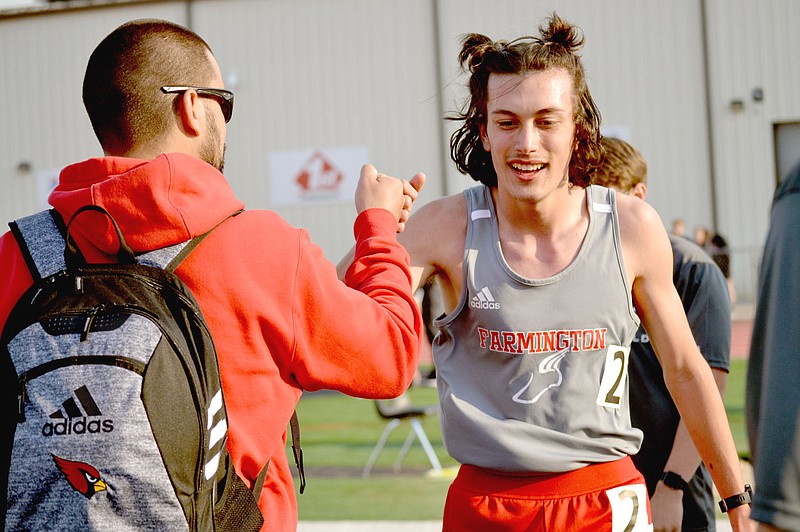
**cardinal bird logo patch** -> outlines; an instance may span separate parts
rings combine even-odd
[[[51,454],[57,466],[71,486],[86,497],[90,498],[100,491],[107,490],[107,485],[101,478],[99,471],[91,465],[83,462],[73,461],[62,458]]]

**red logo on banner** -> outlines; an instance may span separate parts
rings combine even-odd
[[[295,179],[304,194],[331,193],[335,192],[344,180],[344,176],[342,172],[333,165],[321,152],[317,151],[308,159]]]

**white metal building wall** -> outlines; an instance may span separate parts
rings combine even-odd
[[[372,161],[381,171],[408,178],[420,170],[432,175],[421,201],[441,195],[441,129],[435,61],[431,0],[341,0],[199,0],[192,2],[158,2],[0,19],[0,117],[0,173],[5,193],[0,196],[0,215],[4,222],[41,208],[35,181],[39,170],[56,169],[83,158],[102,155],[81,103],[81,85],[87,59],[98,42],[123,21],[145,17],[163,18],[192,27],[211,45],[227,83],[235,79],[236,109],[228,129],[225,173],[234,190],[250,208],[274,208],[294,225],[305,227],[331,260],[338,260],[352,245],[353,201],[277,208],[269,203],[268,152],[365,145]],[[20,173],[16,168],[21,161],[30,162],[30,172]]]
[[[797,56],[800,49],[800,2],[793,0],[706,0],[710,61],[710,98],[719,232],[726,236],[731,244],[743,251],[736,254],[732,266],[738,289],[747,290],[755,285],[755,279],[746,279],[747,272],[756,273],[762,244],[768,228],[769,209],[776,182],[776,168],[773,123],[800,121],[800,99],[797,94],[800,83],[800,63]],[[759,102],[752,97],[754,89],[763,89],[763,100]],[[741,111],[732,110],[731,103],[734,99],[743,103]]]
[[[328,257],[336,261],[353,245],[352,222],[356,214],[352,200],[345,203],[277,207],[270,204],[267,158],[269,151],[306,150],[324,147],[368,146],[370,161],[380,170],[396,176],[410,178],[415,172],[426,171],[432,178],[424,193],[425,199],[441,195],[440,182],[437,178],[442,150],[434,57],[433,22],[430,0],[344,0],[332,2],[328,0],[209,0],[192,2],[193,28],[211,44],[225,77],[237,77],[235,119],[229,124],[225,173],[237,193],[246,200],[250,208],[276,208],[291,224],[308,228],[313,241],[322,245]]]
[[[549,0],[403,0],[198,0],[151,2],[0,19],[0,218],[5,221],[39,208],[36,173],[101,153],[80,102],[80,86],[87,57],[99,40],[121,22],[136,17],[161,17],[191,26],[211,43],[228,83],[236,84],[236,116],[229,126],[226,173],[234,189],[251,208],[271,208],[266,160],[270,151],[358,145],[367,145],[371,160],[382,170],[404,177],[422,169],[430,176],[422,201],[469,186],[473,181],[457,173],[449,161],[448,138],[454,124],[439,119],[463,103],[463,81],[456,62],[461,34],[477,31],[499,39],[532,34],[552,10],[581,27],[587,39],[583,54],[589,85],[602,113],[605,133],[621,135],[638,147],[649,161],[649,199],[667,223],[680,215],[690,227],[701,224],[719,230],[737,250],[758,250],[764,239],[775,178],[773,123],[800,120],[800,100],[795,95],[800,79],[800,65],[793,56],[800,47],[800,4],[795,0]],[[349,203],[276,209],[293,224],[307,227],[329,257],[336,259],[350,246],[353,206]],[[736,255],[733,270],[741,300],[753,298],[755,253]],[[764,101],[754,102],[751,96],[754,88],[763,88]],[[730,100],[743,100],[743,111],[731,112]],[[21,161],[32,165],[28,174],[17,170]]]

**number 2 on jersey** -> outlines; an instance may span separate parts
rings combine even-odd
[[[626,383],[630,348],[614,345],[609,345],[606,356],[601,383],[596,402],[600,406],[619,409],[621,404],[622,394],[625,389]]]

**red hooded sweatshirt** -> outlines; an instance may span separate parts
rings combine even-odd
[[[409,386],[417,361],[418,341],[422,323],[411,289],[408,255],[396,240],[396,221],[388,210],[370,209],[360,214],[355,223],[355,259],[342,284],[334,268],[304,230],[291,227],[273,211],[247,211],[222,223],[175,271],[194,293],[211,331],[217,350],[229,425],[228,450],[238,473],[250,486],[266,462],[271,461],[259,504],[265,519],[264,531],[296,530],[297,506],[291,469],[285,451],[286,427],[303,390],[331,389],[363,398],[386,398],[399,395]],[[134,252],[145,252],[185,241],[206,232],[244,206],[233,193],[223,175],[204,162],[184,154],[166,154],[151,161],[111,157],[92,159],[66,167],[48,201],[67,221],[79,207],[89,204],[101,205],[113,216]],[[119,244],[109,220],[100,214],[89,211],[77,217],[71,233],[89,262],[111,262]],[[0,297],[0,326],[4,325],[10,310],[32,280],[15,240],[8,232],[0,238],[0,260],[3,291]]]

